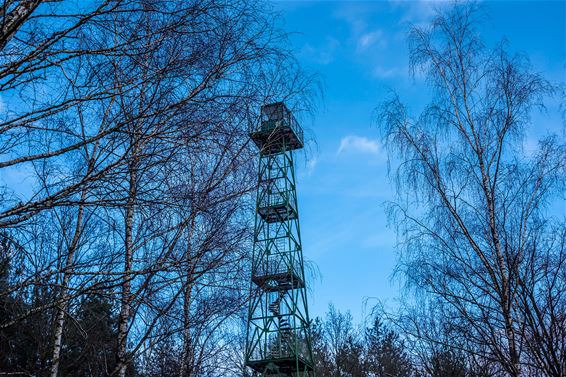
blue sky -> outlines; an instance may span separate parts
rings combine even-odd
[[[319,273],[319,278],[311,280],[310,312],[312,317],[323,315],[332,301],[339,310],[350,310],[357,322],[380,300],[392,309],[400,292],[399,283],[391,280],[395,264],[395,233],[388,227],[383,203],[392,199],[393,191],[387,175],[387,158],[380,144],[378,130],[372,124],[373,110],[391,89],[395,89],[415,113],[427,102],[426,91],[423,82],[410,76],[408,68],[408,51],[404,40],[408,25],[425,23],[433,16],[435,6],[449,6],[447,2],[413,1],[331,2],[327,1],[305,2],[279,1],[275,5],[285,19],[285,28],[293,33],[292,44],[300,61],[308,70],[320,73],[325,85],[324,100],[313,120],[306,120],[304,125],[316,140],[299,160],[298,184],[302,239],[306,259],[312,261]],[[535,69],[556,82],[564,82],[566,5],[563,1],[489,1],[483,3],[487,16],[480,30],[490,46],[507,37],[511,50],[528,54]],[[536,126],[527,137],[527,143],[534,143],[538,137],[552,131],[562,131],[555,107],[551,107],[548,115],[537,115],[532,118]],[[566,216],[566,206],[562,204],[559,210]]]

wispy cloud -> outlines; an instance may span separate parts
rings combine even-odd
[[[378,154],[380,150],[378,140],[370,139],[365,137],[350,135],[342,138],[338,149],[336,154],[339,155],[344,152],[350,151],[354,151],[364,153],[374,154]]]
[[[402,69],[398,67],[391,67],[389,68],[378,65],[372,69],[372,74],[375,78],[384,79],[403,77],[407,76],[408,78],[409,73],[407,68]]]
[[[306,165],[306,173],[307,175],[311,175],[314,171],[317,165],[318,161],[319,160],[315,157],[314,157],[308,161]]]
[[[340,42],[336,38],[329,36],[327,36],[324,43],[319,46],[314,46],[310,44],[304,45],[300,53],[306,58],[318,64],[325,65],[331,63],[334,59],[337,50],[340,46]]]
[[[394,8],[400,7],[404,9],[404,14],[400,22],[409,22],[413,24],[418,24],[425,23],[434,17],[437,11],[438,10],[444,7],[449,7],[454,5],[454,1],[450,0],[389,0],[389,2]]]
[[[358,35],[366,31],[368,24],[368,17],[372,15],[376,11],[375,7],[371,3],[363,2],[343,2],[334,10],[333,15],[336,19],[346,21],[350,26],[351,30],[354,35]]]
[[[357,47],[358,51],[362,51],[367,49],[372,46],[377,46],[381,48],[386,47],[387,43],[385,39],[384,34],[382,30],[374,30],[374,31],[363,33],[358,39]]]

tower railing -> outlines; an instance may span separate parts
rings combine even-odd
[[[294,133],[301,144],[304,144],[304,132],[302,128],[299,124],[296,119],[290,111],[286,113],[282,111],[279,119],[268,119],[270,118],[263,119],[256,130],[256,132],[268,133],[272,133],[278,128],[288,128]]]
[[[296,209],[291,199],[292,199],[293,190],[283,190],[278,192],[270,193],[265,193],[260,197],[259,204],[259,208],[278,207],[288,205],[294,210]]]
[[[267,334],[265,343],[266,347],[262,348],[258,347],[254,351],[250,356],[249,361],[257,361],[269,359],[281,359],[298,357],[306,361],[309,352],[307,343],[305,339],[294,335],[290,336],[289,340],[284,339],[278,332],[274,331]]]
[[[303,130],[293,115],[283,102],[279,102],[263,106],[261,110],[261,119],[257,128],[251,133],[251,137],[260,150],[261,154],[281,153],[282,151],[302,148],[304,145],[304,134]]]

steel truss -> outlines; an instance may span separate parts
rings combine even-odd
[[[260,149],[252,271],[252,287],[254,294],[251,300],[249,310],[246,349],[246,365],[252,369],[256,375],[275,376],[313,377],[314,373],[304,268],[300,233],[293,154],[293,150],[303,147],[303,131],[283,103],[276,103],[262,107],[262,121],[258,130],[251,134],[252,139]]]

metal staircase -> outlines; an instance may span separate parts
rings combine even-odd
[[[253,370],[254,375],[275,377],[279,376],[310,377],[314,376],[304,269],[299,223],[293,154],[292,150],[303,148],[303,132],[295,119],[283,103],[275,103],[261,107],[262,118],[258,129],[251,133],[251,138],[260,150],[252,274],[252,289],[254,294],[250,302],[247,333],[246,352],[246,365]]]
[[[288,352],[292,346],[292,331],[291,326],[289,322],[280,312],[280,304],[283,299],[285,295],[285,291],[281,290],[279,293],[278,297],[268,306],[268,310],[276,317],[278,321],[279,331],[279,341],[272,345],[270,351],[270,357],[276,358]]]

